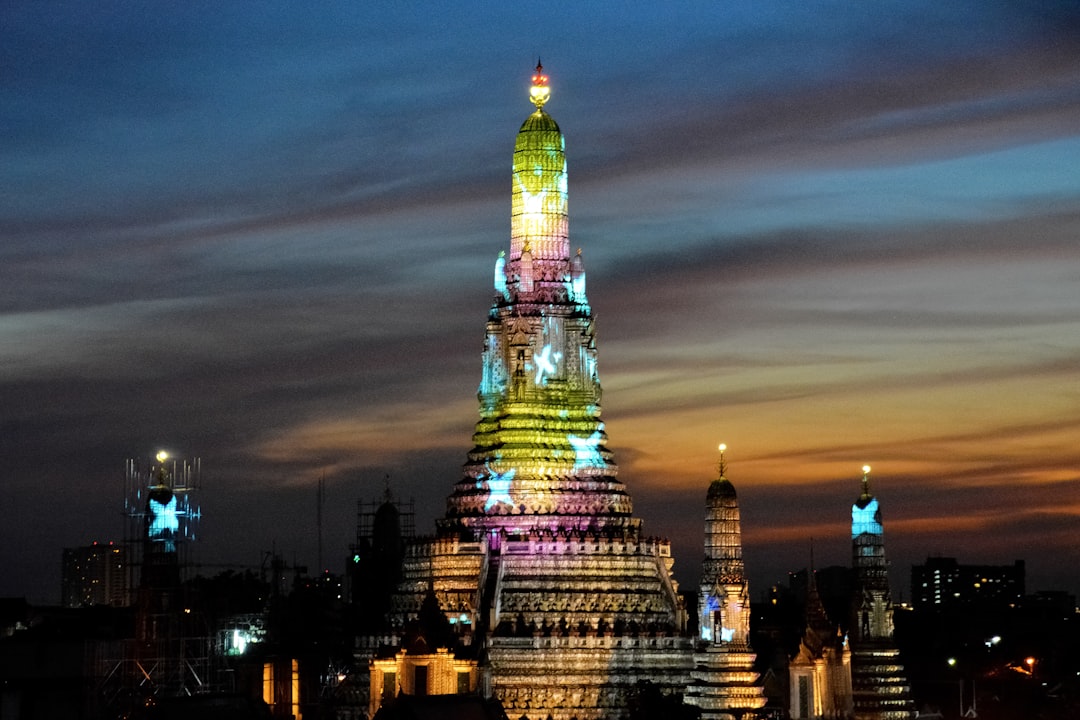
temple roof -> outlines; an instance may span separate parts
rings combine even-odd
[[[736,491],[732,483],[726,478],[725,473],[726,468],[725,455],[727,448],[726,444],[721,443],[719,446],[720,456],[718,464],[718,477],[710,485],[707,495],[707,500],[728,499],[737,499]]]
[[[710,485],[708,490],[707,499],[716,499],[737,498],[736,491],[732,483],[725,478],[721,477],[713,481]]]
[[[551,116],[542,110],[538,109],[526,118],[521,127],[518,134],[534,131],[555,132],[561,133],[559,126]]]

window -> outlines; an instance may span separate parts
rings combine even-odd
[[[393,700],[396,696],[396,671],[383,671],[383,676],[382,697],[383,701]]]
[[[274,667],[272,663],[264,663],[263,670],[263,699],[266,704],[272,707],[274,706]]]

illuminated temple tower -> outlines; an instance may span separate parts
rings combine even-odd
[[[547,79],[538,65],[530,95],[536,109],[524,122],[516,138],[513,162],[511,242],[495,263],[493,301],[487,320],[479,394],[480,416],[461,479],[454,487],[435,537],[412,543],[407,550],[400,587],[392,602],[391,616],[399,628],[415,625],[434,602],[458,635],[457,656],[479,658],[483,688],[501,700],[509,717],[559,720],[624,717],[642,681],[668,695],[682,696],[693,680],[695,640],[686,634],[687,615],[671,571],[673,563],[668,542],[645,536],[625,486],[620,481],[601,417],[594,321],[586,295],[585,271],[581,252],[571,253],[568,235],[567,176],[563,134],[543,108],[548,98]],[[403,660],[380,676],[378,662],[372,664],[372,707],[399,691],[420,693],[433,687],[429,670],[410,678],[406,652]],[[468,688],[472,676],[461,666],[458,688]]]
[[[701,717],[705,719],[743,717],[746,712],[762,708],[766,703],[762,687],[757,684],[758,675],[753,669],[755,657],[749,643],[750,621],[750,599],[742,552],[740,512],[735,488],[725,476],[724,452],[727,446],[721,444],[718,478],[710,484],[706,497],[705,550],[699,596],[699,647],[695,657],[694,683],[687,691],[687,702],[701,708]]]
[[[852,508],[852,544],[855,581],[850,629],[852,686],[855,716],[857,720],[900,720],[915,717],[915,711],[893,636],[893,611],[887,571],[882,520],[878,500],[869,492],[869,466],[863,466],[862,493]]]
[[[131,459],[126,462],[124,512],[127,518],[128,551],[139,571],[134,607],[134,638],[107,643],[96,655],[94,672],[99,681],[98,692],[110,716],[129,716],[165,698],[186,697],[220,690],[212,640],[204,616],[191,610],[181,582],[189,546],[194,543],[202,509],[192,501],[200,486],[201,462],[176,459],[161,450],[148,466]]]

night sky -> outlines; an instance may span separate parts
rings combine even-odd
[[[6,2],[0,13],[0,593],[57,603],[61,548],[122,538],[123,462],[162,449],[203,462],[202,521],[194,555],[209,573],[228,564],[259,565],[266,550],[317,570],[316,485],[325,478],[324,566],[340,573],[355,533],[356,501],[380,498],[385,486],[416,503],[418,531],[431,533],[471,446],[483,336],[496,254],[509,246],[511,153],[538,55],[551,79],[550,112],[567,136],[571,246],[582,248],[598,330],[604,416],[614,454],[648,532],[674,541],[676,579],[691,588],[700,569],[704,496],[723,441],[739,497],[752,598],[813,559],[818,566],[850,563],[850,512],[866,462],[882,506],[894,591],[908,599],[909,565],[939,554],[974,563],[1028,562],[1028,588],[1080,591],[1080,98],[1080,10],[1075,2],[951,2],[633,3],[456,3],[448,10],[415,8],[421,3]]]

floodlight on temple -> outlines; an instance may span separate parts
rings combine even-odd
[[[868,465],[862,465],[862,474],[861,495],[852,508],[852,538],[855,539],[865,535],[879,536],[883,534],[879,504],[876,498],[871,494],[869,486],[869,475],[872,468]]]
[[[200,487],[201,461],[197,458],[191,461],[174,458],[164,449],[154,455],[153,460],[144,466],[134,459],[128,459],[125,464],[125,485],[124,514],[129,520],[129,539],[145,542],[151,549],[159,552],[176,553],[178,544],[195,540],[198,523],[201,518],[201,508],[193,502],[192,493]]]

